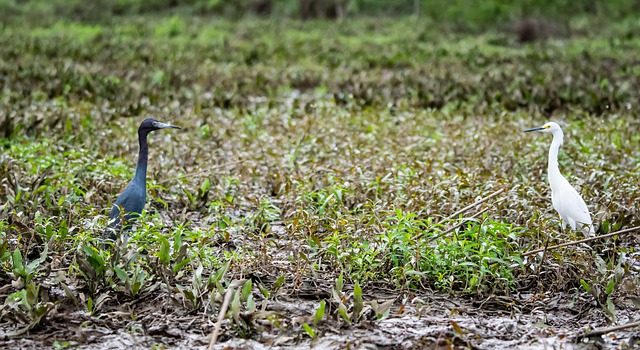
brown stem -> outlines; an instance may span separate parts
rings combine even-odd
[[[552,250],[558,248],[575,245],[592,241],[600,239],[606,238],[625,233],[636,231],[640,229],[640,226],[634,227],[599,236],[582,239],[577,241],[573,241],[553,246],[547,248],[543,248],[529,251],[521,255],[526,256],[538,253],[547,250]]]
[[[455,218],[455,217],[471,208],[475,207],[484,202],[498,195],[504,191],[504,188],[501,188],[488,196],[481,199],[455,212],[445,219],[445,220]]]
[[[435,240],[444,236],[458,228],[465,224],[468,220],[463,220],[463,221],[446,230],[440,234],[434,237],[431,238],[426,242],[429,243]],[[476,218],[489,210],[491,208],[486,208],[482,210],[473,215],[471,218]]]
[[[224,300],[220,310],[216,324],[213,332],[211,338],[208,349],[213,350],[215,344],[221,328],[222,323],[224,319],[232,296],[236,286],[230,285],[227,290],[225,294]]]
[[[615,326],[597,329],[594,330],[583,334],[578,336],[578,338],[582,338],[596,336],[606,334],[608,333],[626,329],[640,326],[640,321],[636,321],[636,322],[629,323],[622,325]]]

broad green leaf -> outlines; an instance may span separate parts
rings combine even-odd
[[[591,293],[591,289],[586,281],[582,279],[580,279],[580,283],[584,290],[588,292],[589,293]]]
[[[113,266],[114,270],[117,276],[122,282],[126,282],[127,281],[129,277],[127,273],[121,268],[118,266]]]
[[[170,244],[166,237],[162,236],[160,238],[160,248],[159,250],[158,257],[160,261],[163,265],[168,265],[170,261]]]
[[[615,286],[616,283],[614,278],[611,278],[608,283],[605,290],[606,295],[610,295],[613,293]]]
[[[343,273],[340,273],[340,274],[336,282],[336,290],[338,291],[342,291],[343,285]]]
[[[362,295],[362,290],[357,281],[356,282],[354,288],[354,296],[353,315],[352,319],[356,322],[359,320],[361,311],[363,310],[364,305]]]
[[[241,296],[241,301],[245,302],[251,294],[252,288],[252,280],[250,279],[248,279],[245,283],[242,289]]]
[[[315,339],[315,333],[311,327],[308,324],[304,323],[302,325],[303,328],[309,336],[313,339]]]
[[[338,312],[347,323],[350,323],[350,320],[348,315],[347,310],[344,304],[340,304],[338,310]]]
[[[325,302],[326,301],[322,300],[318,308],[315,313],[314,318],[314,327],[317,327],[318,323],[321,321],[324,316],[325,310]]]
[[[13,251],[12,257],[12,261],[13,265],[12,272],[17,275],[21,277],[26,278],[27,276],[23,264],[22,256],[21,252],[17,249]]]

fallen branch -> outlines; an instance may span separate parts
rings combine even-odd
[[[578,339],[586,338],[590,337],[603,335],[608,333],[626,329],[640,326],[640,321],[636,321],[636,322],[629,323],[622,325],[602,328],[593,330],[594,331],[587,332],[581,335],[577,336]]]
[[[221,306],[217,321],[213,332],[210,341],[209,345],[208,350],[213,350],[215,344],[221,328],[222,323],[224,319],[230,302],[236,287],[235,283],[233,283],[237,281],[233,281],[229,286],[225,294],[222,306]]]
[[[454,218],[468,210],[479,205],[496,196],[503,192],[504,192],[504,188],[501,188],[488,196],[481,199],[455,212],[448,217],[443,220],[442,221]]]
[[[441,222],[448,220],[468,210],[481,204],[503,192],[505,188],[503,188],[496,191],[488,196],[481,199],[459,210],[448,217],[440,221]],[[429,238],[428,243],[433,241],[444,236],[465,224],[469,220],[462,220],[462,221],[434,237]],[[469,217],[472,218],[476,218],[489,210],[491,208],[486,208]],[[420,238],[424,235],[424,231],[414,237],[413,239],[416,240]]]
[[[461,222],[457,224],[446,230],[440,234],[427,240],[427,243],[429,243],[448,234],[449,233],[462,226],[470,220],[462,220]],[[485,208],[472,216],[470,217],[472,218],[476,218],[488,211],[491,208]]]
[[[547,250],[552,250],[558,248],[575,245],[592,241],[596,240],[610,237],[639,230],[640,226],[634,227],[599,236],[582,239],[577,241],[573,241],[545,248],[537,249],[526,252],[521,256],[526,256],[538,253]]]

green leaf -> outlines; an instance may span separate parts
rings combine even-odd
[[[343,280],[343,273],[341,273],[338,278],[336,282],[336,290],[338,291],[342,291],[343,285],[344,285]]]
[[[62,220],[60,223],[58,230],[58,238],[60,239],[64,239],[67,237],[68,233],[68,226],[66,220]]]
[[[194,303],[196,298],[194,294],[193,294],[191,290],[187,289],[183,289],[182,292],[188,300],[189,300]]]
[[[191,205],[195,205],[196,201],[196,199],[190,192],[183,188],[183,191],[187,196]]]
[[[174,251],[178,251],[181,253],[186,250],[187,247],[183,245],[182,237],[182,233],[181,235],[180,230],[176,230],[174,237],[173,247]]]
[[[8,241],[5,240],[0,243],[0,262],[4,262],[4,261],[8,260],[11,254],[7,252],[8,245]]]
[[[236,324],[239,324],[240,322],[239,316],[240,312],[240,294],[235,291],[234,292],[234,296],[232,301],[231,306],[232,315]],[[231,288],[233,287],[228,287]]]
[[[17,275],[26,279],[27,275],[24,268],[23,263],[21,252],[17,249],[13,251],[12,258],[13,265],[12,272]]]
[[[220,281],[221,281],[229,267],[232,260],[228,260],[222,267],[217,270],[215,274],[210,277],[209,282],[210,283],[214,283]]]
[[[158,257],[160,261],[163,265],[168,265],[170,261],[170,244],[166,237],[162,236],[160,238],[160,249],[158,255]]]
[[[277,294],[278,289],[284,284],[285,280],[285,278],[283,274],[282,276],[278,277],[278,278],[274,284],[273,291],[273,295]]]
[[[182,269],[185,266],[190,263],[193,259],[193,257],[191,257],[184,259],[175,265],[174,263],[173,272],[175,273]]]
[[[356,322],[359,320],[361,311],[363,310],[364,305],[362,295],[362,290],[357,281],[356,282],[354,288],[354,298],[353,315],[352,319]]]
[[[90,297],[88,297],[87,302],[87,309],[90,314],[94,313],[93,312],[93,299]]]
[[[312,328],[308,325],[309,324],[304,323],[302,325],[303,328],[309,336],[313,339],[315,339],[316,335]]]
[[[129,277],[127,273],[121,268],[118,266],[114,266],[114,270],[119,279],[123,282],[125,282],[127,281]]]
[[[254,312],[256,309],[255,302],[252,295],[250,294],[247,299],[247,311],[250,313]]]
[[[318,323],[321,321],[324,316],[325,312],[325,302],[326,301],[322,300],[318,308],[315,313],[314,318],[314,327],[317,327]]]
[[[105,264],[104,260],[97,249],[91,246],[87,245],[83,245],[83,249],[87,256],[87,259],[97,276],[102,276],[106,270]]]
[[[259,285],[259,289],[264,298],[269,299],[271,293],[265,288],[261,285]]]
[[[614,323],[616,318],[615,315],[615,306],[612,301],[611,298],[607,298],[606,303],[606,308],[604,308],[611,318]]]
[[[211,185],[209,178],[206,178],[200,188],[201,192],[201,197],[203,197],[210,187]]]
[[[136,296],[143,287],[144,285],[144,281],[145,281],[147,277],[147,273],[139,267],[136,267],[136,269],[134,273],[133,283],[131,287],[131,292],[133,296]]]
[[[580,283],[583,288],[586,292],[591,293],[591,289],[586,281],[582,279],[580,279]]]
[[[344,304],[340,304],[338,310],[338,312],[347,323],[350,323],[350,320],[347,311],[346,307]]]
[[[52,226],[51,224],[47,224],[45,228],[45,235],[47,239],[51,239],[51,238],[53,235],[53,231]]]
[[[608,283],[605,290],[606,295],[610,295],[613,293],[615,286],[615,279],[613,278],[611,278]]]
[[[251,295],[252,287],[252,283],[251,279],[248,279],[245,283],[242,289],[241,294],[241,299],[243,302],[247,301],[248,297]]]

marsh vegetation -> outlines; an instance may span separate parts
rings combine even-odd
[[[638,237],[628,234],[525,256],[526,251],[583,238],[581,233],[559,230],[559,219],[552,208],[546,176],[547,137],[522,133],[551,119],[562,124],[566,140],[560,152],[560,170],[579,191],[591,210],[599,235],[640,225],[638,108],[640,87],[638,17],[612,21],[585,14],[567,22],[568,32],[524,45],[510,29],[495,27],[472,32],[456,25],[442,27],[430,17],[371,18],[357,17],[339,21],[252,17],[238,20],[170,13],[130,14],[99,21],[88,18],[38,21],[16,8],[16,18],[7,19],[0,37],[0,296],[0,342],[4,347],[45,346],[131,346],[163,348],[206,347],[225,297],[231,297],[218,340],[221,346],[361,346],[369,344],[391,348],[544,346],[545,342],[566,342],[590,329],[625,323],[638,318]],[[133,174],[138,147],[135,129],[146,116],[179,125],[183,130],[151,135],[147,207],[126,245],[105,249],[98,240],[107,224],[107,212]],[[630,334],[623,331],[584,341],[632,347]]]

